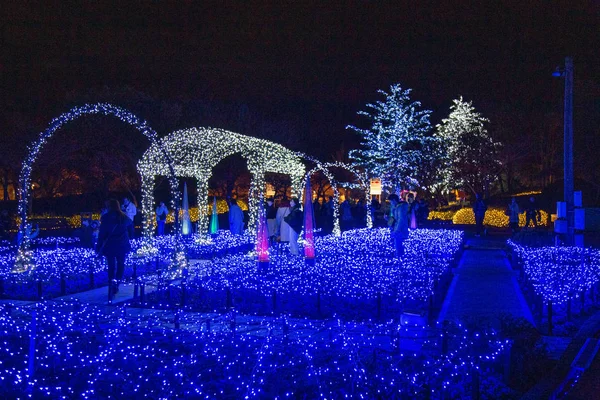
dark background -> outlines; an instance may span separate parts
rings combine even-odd
[[[569,54],[575,61],[575,126],[576,170],[579,186],[585,186],[589,201],[600,202],[597,150],[600,146],[600,1],[478,1],[442,2],[438,1],[268,2],[217,2],[167,1],[85,2],[10,2],[3,2],[0,20],[0,58],[2,158],[5,170],[21,162],[26,146],[57,115],[85,102],[108,101],[126,107],[146,120],[162,135],[179,128],[194,126],[214,126],[267,138],[326,160],[341,158],[361,141],[345,125],[365,123],[355,113],[379,98],[376,91],[397,82],[413,91],[413,97],[433,112],[433,124],[447,116],[451,100],[461,95],[491,121],[489,128],[495,138],[507,144],[505,158],[518,175],[510,190],[561,187],[563,80],[550,76]],[[76,166],[109,148],[121,150],[125,159],[117,187],[135,185],[125,176],[148,145],[144,138],[119,124],[92,117],[89,122],[77,122],[48,145],[46,165],[66,164],[67,154],[76,154],[72,163]],[[114,177],[98,177],[96,185],[105,185]]]

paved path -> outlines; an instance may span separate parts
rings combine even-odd
[[[55,300],[71,300],[76,299],[89,304],[100,305],[105,305],[108,301],[108,287],[105,286],[94,289],[64,296],[56,298]],[[119,286],[119,292],[114,297],[112,304],[118,304],[134,299],[134,284],[123,284]],[[207,260],[190,259],[189,262],[191,267],[196,267],[207,264]],[[156,285],[145,285],[145,292],[146,295],[157,290]],[[179,280],[173,283],[178,284]]]
[[[488,240],[470,239],[467,244],[455,272],[455,276],[448,292],[438,319],[442,320],[470,321],[477,320],[488,324],[495,328],[499,328],[499,316],[506,314],[525,318],[533,324],[533,318],[518,286],[516,277],[507,260],[502,244],[492,242]]]

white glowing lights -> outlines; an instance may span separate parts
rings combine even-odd
[[[18,195],[19,195],[18,212],[21,219],[19,234],[24,237],[18,252],[14,268],[18,272],[28,272],[35,268],[35,264],[32,262],[29,239],[25,234],[28,224],[27,213],[28,203],[30,199],[31,174],[34,163],[45,145],[62,126],[83,116],[98,114],[117,117],[117,118],[133,127],[149,139],[157,150],[157,156],[165,166],[164,176],[168,176],[172,192],[173,209],[178,209],[179,205],[177,187],[177,181],[174,175],[169,156],[165,153],[157,139],[157,134],[147,123],[126,110],[107,103],[98,103],[76,107],[52,120],[47,129],[40,133],[39,137],[29,148],[29,152],[22,164],[22,168],[19,180]],[[151,225],[151,221],[145,220],[143,226]],[[144,177],[143,169],[140,171]]]
[[[208,208],[208,180],[212,174],[212,168],[228,156],[239,153],[247,160],[252,179],[249,195],[249,203],[250,215],[249,228],[252,233],[256,228],[258,194],[265,191],[265,173],[270,172],[291,175],[293,195],[299,195],[305,167],[298,155],[278,144],[262,139],[255,138],[216,128],[190,128],[174,132],[161,139],[160,143],[173,161],[175,174],[180,177],[197,178],[200,215],[197,231],[202,235],[207,234],[209,221]],[[142,212],[146,216],[145,221],[150,221],[153,210],[153,193],[155,176],[166,175],[168,170],[157,144],[153,143],[137,165],[142,178]],[[150,232],[152,228],[150,224],[144,224],[144,232]]]

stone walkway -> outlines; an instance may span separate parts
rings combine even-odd
[[[528,306],[518,286],[515,274],[509,264],[503,249],[503,243],[482,239],[469,239],[455,273],[454,278],[442,307],[438,320],[453,320],[461,322],[477,321],[499,329],[501,315],[506,314],[527,319],[533,324],[533,319]]]

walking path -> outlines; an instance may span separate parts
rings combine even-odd
[[[456,270],[455,275],[441,310],[438,320],[455,320],[460,322],[473,321],[484,322],[495,328],[500,328],[500,317],[504,314],[525,318],[533,324],[533,318],[528,306],[518,286],[515,274],[509,264],[504,251],[504,241],[488,240],[476,238],[467,240],[465,248]]]

